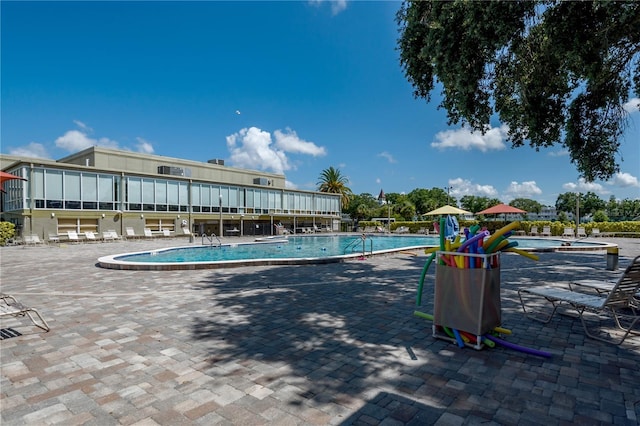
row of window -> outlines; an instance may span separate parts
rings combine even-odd
[[[221,207],[223,212],[234,213],[264,213],[272,211],[310,212],[321,212],[321,214],[338,214],[340,210],[340,198],[332,195],[227,186],[160,179],[132,177],[86,172],[81,172],[42,168],[35,168],[32,179],[26,182],[14,181],[10,191],[5,198],[5,211],[18,210],[30,205],[30,193],[34,196],[33,204],[36,209],[103,210],[164,211],[187,212],[190,204],[193,212],[219,212]],[[29,176],[27,167],[19,170],[21,176]]]

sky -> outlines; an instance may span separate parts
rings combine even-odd
[[[472,134],[458,126],[447,126],[446,111],[438,109],[440,91],[434,90],[431,103],[415,98],[401,67],[397,47],[398,27],[394,17],[401,3],[395,1],[314,1],[156,2],[1,2],[1,110],[0,153],[56,160],[94,145],[198,161],[222,158],[227,166],[284,174],[288,187],[316,191],[321,172],[331,166],[339,169],[355,194],[408,193],[417,188],[442,188],[458,199],[466,195],[497,198],[506,203],[516,198],[529,198],[552,207],[560,193],[592,191],[603,199],[640,199],[640,114],[637,97],[629,105],[629,126],[620,144],[620,172],[608,181],[584,182],[561,145],[538,150],[528,147],[512,148],[506,140],[506,127],[495,119],[486,135]]]

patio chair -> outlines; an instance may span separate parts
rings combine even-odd
[[[69,243],[70,242],[75,243],[79,243],[80,241],[78,234],[74,231],[68,231],[67,234]]]
[[[35,326],[48,332],[50,328],[37,310],[26,306],[16,300],[15,297],[5,294],[0,293],[0,317],[10,316],[15,317],[28,316],[29,318]],[[37,315],[38,321],[33,317]]]
[[[546,236],[550,237],[552,236],[550,228],[550,226],[545,226],[544,225],[543,230],[540,235],[544,237]]]
[[[577,232],[576,234],[577,238],[586,238],[587,236],[586,232],[584,227],[579,227],[577,228]]]
[[[573,228],[569,227],[565,227],[563,232],[562,237],[573,238],[575,236]]]
[[[126,238],[128,239],[132,238],[130,239],[138,238],[139,236],[135,234],[135,232],[134,228],[131,227],[127,227],[125,230],[126,234]]]
[[[42,239],[41,241],[38,235],[26,235],[23,240],[25,245],[34,245],[43,244],[43,243]]]
[[[538,236],[538,228],[537,226],[533,226],[530,228],[529,235],[532,236]]]
[[[150,239],[156,238],[155,237],[153,233],[150,228],[144,228],[144,234],[145,238]]]
[[[621,345],[629,334],[640,335],[640,330],[633,330],[634,326],[640,321],[640,315],[634,297],[640,289],[640,256],[637,256],[631,263],[617,281],[608,292],[605,297],[595,294],[588,294],[574,291],[572,287],[566,288],[547,286],[524,288],[520,288],[518,292],[522,307],[526,316],[534,320],[545,323],[549,323],[560,305],[567,305],[571,307],[577,312],[587,336],[594,339],[617,345]],[[590,312],[599,315],[611,315],[615,322],[616,326],[624,332],[620,340],[615,341],[610,338],[604,338],[589,331],[585,314]],[[527,311],[523,294],[527,294],[542,297],[551,304],[553,309],[547,317],[536,316]]]
[[[58,244],[60,243],[60,239],[58,235],[50,233],[48,237],[48,243],[52,244],[50,243]]]
[[[98,242],[98,241],[94,232],[92,231],[86,231],[85,233],[85,237],[88,243],[89,242]]]
[[[592,228],[591,233],[591,237],[600,237],[601,235],[599,228]]]

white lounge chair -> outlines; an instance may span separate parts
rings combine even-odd
[[[50,243],[59,244],[60,242],[60,237],[56,234],[54,234],[50,233],[48,239],[48,243],[52,244]]]
[[[562,237],[570,238],[574,238],[575,236],[573,228],[569,227],[565,227],[563,232]]]
[[[89,242],[98,242],[98,241],[94,232],[90,231],[86,231],[85,233],[85,237],[88,243]]]
[[[27,315],[34,325],[46,331],[50,331],[50,328],[46,322],[37,310],[26,306],[16,300],[15,297],[5,294],[0,294],[0,317],[8,316],[19,317]],[[33,317],[37,315],[38,321]]]
[[[148,228],[144,228],[144,234],[145,238],[151,239],[155,238],[155,237],[152,231]]]
[[[518,292],[523,310],[526,316],[534,320],[546,323],[550,322],[558,308],[562,306],[571,306],[578,314],[586,335],[594,339],[618,345],[624,341],[629,334],[640,335],[640,330],[634,330],[634,326],[640,321],[640,315],[634,298],[640,289],[640,256],[637,256],[604,297],[596,294],[588,294],[574,291],[572,287],[565,288],[550,286],[520,288]],[[616,326],[624,332],[619,341],[613,341],[609,338],[602,337],[591,332],[584,317],[587,311],[599,315],[609,314],[613,316]],[[545,317],[533,315],[527,311],[523,294],[542,297],[552,305],[551,313]],[[625,309],[631,313],[620,312]]]
[[[38,235],[26,235],[23,240],[25,245],[34,245],[43,244],[43,243],[42,239],[41,241]]]
[[[538,228],[537,226],[533,226],[530,228],[529,235],[532,236],[538,236]]]
[[[544,237],[546,236],[550,237],[552,236],[550,226],[545,226],[544,225],[543,230],[540,235]]]
[[[171,231],[167,229],[163,229],[165,230],[162,230],[162,236],[165,237],[171,237]]]
[[[586,238],[587,236],[586,232],[584,227],[578,227],[577,230],[577,238]]]
[[[592,228],[591,233],[591,237],[600,237],[601,235],[599,228]]]
[[[135,230],[131,227],[127,227],[125,230],[126,234],[126,238],[128,239],[132,238],[130,239],[138,238],[139,236],[135,234]]]
[[[78,234],[74,231],[68,231],[67,234],[69,242],[75,243],[79,243],[80,241]]]

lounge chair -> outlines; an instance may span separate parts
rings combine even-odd
[[[599,228],[592,228],[591,233],[591,237],[600,237],[601,235]]]
[[[569,227],[565,227],[563,232],[562,237],[572,238],[576,237],[575,236],[573,228]]]
[[[543,230],[540,235],[544,237],[546,236],[550,237],[552,236],[550,228],[550,226],[545,226],[544,225]]]
[[[532,236],[538,236],[538,228],[537,226],[533,226],[530,228],[529,235]]]
[[[534,320],[545,323],[549,323],[560,305],[569,305],[578,313],[586,335],[594,339],[619,345],[624,341],[629,334],[640,335],[640,330],[633,330],[634,326],[640,321],[640,314],[634,298],[640,289],[640,256],[637,256],[631,263],[617,281],[604,296],[596,294],[588,294],[575,291],[572,286],[564,288],[549,286],[521,288],[518,292],[525,315]],[[611,314],[617,327],[621,329],[624,333],[619,341],[614,341],[609,338],[604,338],[589,331],[585,317],[585,312],[591,312],[598,315]],[[551,304],[553,309],[547,317],[536,316],[527,311],[523,294],[527,294],[542,297]],[[620,310],[629,311],[624,313]]]
[[[144,228],[144,234],[145,238],[150,239],[156,238],[155,237],[152,231],[148,228]]]
[[[125,229],[126,235],[125,237],[128,239],[132,238],[130,239],[138,238],[139,236],[135,234],[135,230],[131,227],[128,227]]]
[[[50,233],[48,239],[48,243],[52,244],[50,243],[58,244],[60,243],[60,239],[58,235]]]
[[[171,237],[172,235],[171,236],[171,231],[167,229],[163,229],[165,230],[162,230],[162,236],[165,237]]]
[[[85,233],[85,237],[88,243],[89,242],[96,242],[98,241],[94,232],[90,231],[86,231]]]
[[[577,228],[577,232],[576,234],[577,238],[586,238],[587,236],[586,232],[584,227],[579,227]]]
[[[27,315],[34,325],[46,331],[51,329],[36,309],[28,307],[19,302],[12,296],[0,293],[0,317],[9,316],[18,317]],[[39,322],[34,318],[34,314],[39,320]]]
[[[41,241],[38,235],[28,235],[24,236],[24,244],[27,245],[32,245],[43,244],[43,243],[42,239]]]
[[[79,243],[80,241],[78,234],[74,231],[68,231],[67,234],[69,243],[70,242],[75,243]]]

